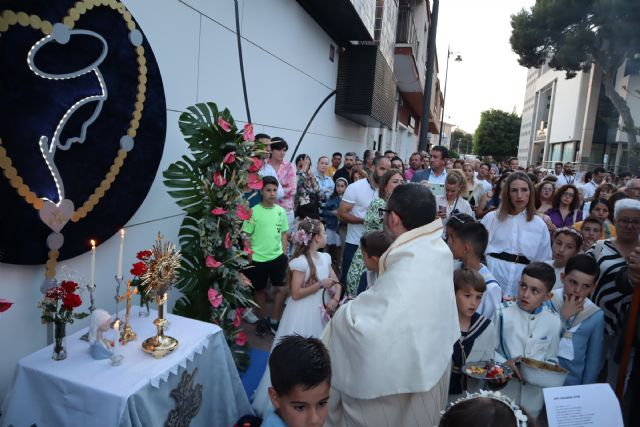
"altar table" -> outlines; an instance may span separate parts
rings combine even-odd
[[[137,340],[119,348],[124,357],[120,366],[112,366],[110,360],[93,360],[89,353],[89,344],[79,339],[86,329],[77,332],[66,339],[68,357],[60,362],[51,359],[52,349],[51,345],[22,358],[17,365],[13,384],[3,403],[1,427],[96,426],[114,427],[145,426],[211,426],[230,427],[241,416],[252,412],[222,331],[218,326],[170,314],[164,315],[171,324],[164,334],[179,339],[178,349],[163,358],[156,359],[141,350],[141,341],[156,334],[153,322],[157,314],[152,309],[150,317],[139,318],[137,308],[132,310],[131,325],[138,336]]]

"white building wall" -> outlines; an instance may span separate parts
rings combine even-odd
[[[177,244],[177,233],[181,220],[181,212],[166,192],[162,179],[162,171],[186,152],[186,145],[177,126],[180,111],[197,102],[214,101],[222,108],[228,107],[237,120],[246,120],[238,60],[233,0],[162,0],[123,0],[150,42],[159,66],[165,88],[167,109],[167,133],[163,157],[155,180],[146,200],[127,225],[127,239],[125,245],[125,264],[134,261],[135,253],[151,245],[158,230]],[[240,0],[239,7],[248,95],[255,131],[284,137],[289,143],[291,152],[314,111],[323,99],[335,88],[338,62],[338,48],[334,62],[329,61],[330,45],[335,44],[302,8],[293,0]],[[17,359],[46,345],[46,333],[36,303],[41,297],[39,286],[44,276],[44,266],[20,266],[0,264],[1,289],[0,296],[16,303],[10,310],[0,315],[0,334],[3,340],[0,374],[0,401],[4,396],[10,384]],[[310,128],[299,150],[310,155],[315,163],[319,156],[337,151],[364,151],[367,129],[334,114],[335,98],[326,103]],[[118,239],[113,237],[97,247],[96,288],[95,297],[97,307],[113,310]],[[85,276],[89,275],[89,253],[58,263]],[[89,323],[86,319],[70,325],[69,334]],[[169,299],[176,302],[175,292]]]
[[[640,92],[640,75],[630,75],[624,76],[624,66],[619,69],[616,81],[616,90],[626,101],[629,106],[634,123],[636,128],[640,128],[640,96],[638,95]],[[628,133],[618,130],[616,137],[616,141],[624,142],[628,142]],[[619,128],[623,128],[623,123],[620,118],[619,124]]]
[[[552,122],[549,139],[550,143],[574,140],[579,140],[581,136],[578,126],[582,126],[582,121],[584,105],[579,103],[581,89],[582,87],[582,77],[585,73],[579,73],[579,75],[572,79],[566,80],[564,76],[564,72],[552,72],[559,74],[557,83],[553,113],[551,118]]]

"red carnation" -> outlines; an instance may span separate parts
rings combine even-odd
[[[79,295],[72,293],[67,293],[64,297],[62,301],[62,308],[66,310],[71,310],[81,305],[82,301]]]
[[[134,264],[133,263],[133,267],[130,271],[131,274],[135,276],[140,276],[144,274],[147,270],[147,265],[143,262],[138,262]]]
[[[222,187],[227,184],[227,181],[223,175],[220,171],[216,171],[213,175],[213,180],[214,184],[218,187]]]
[[[152,252],[149,250],[144,250],[137,253],[136,258],[143,261],[148,259],[152,256]]]
[[[78,286],[75,282],[71,281],[63,281],[60,285],[60,286],[64,291],[65,293],[69,294],[74,292],[78,287]]]
[[[251,159],[252,163],[248,168],[248,172],[253,173],[257,173],[261,168],[263,164],[263,162],[260,158],[256,157],[252,157]]]

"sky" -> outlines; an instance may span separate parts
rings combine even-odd
[[[518,64],[516,54],[510,49],[509,38],[511,33],[510,16],[523,8],[530,8],[536,0],[440,0],[436,42],[441,86],[444,89],[448,44],[452,51],[461,54],[462,62],[456,62],[453,53],[450,58],[445,109],[445,122],[454,124],[466,132],[473,133],[480,120],[480,113],[491,108],[504,110],[510,112],[514,110],[521,115],[524,99],[527,70]]]

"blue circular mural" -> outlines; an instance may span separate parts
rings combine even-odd
[[[166,128],[166,108],[161,76],[150,46],[141,28],[121,2],[115,0],[57,1],[1,0],[0,6],[0,137],[0,262],[15,264],[41,264],[52,258],[63,260],[88,251],[90,238],[100,244],[116,233],[132,216],[143,202],[156,175],[163,151]]]

